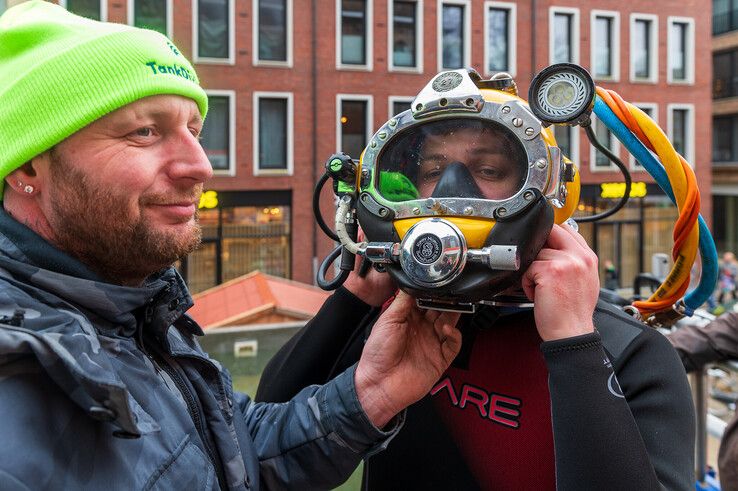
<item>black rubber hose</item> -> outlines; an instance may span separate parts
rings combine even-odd
[[[599,142],[591,126],[584,127],[588,138],[594,147],[604,154],[619,168],[623,175],[625,183],[625,188],[623,196],[617,204],[612,208],[602,213],[583,217],[577,217],[575,220],[580,223],[597,221],[609,217],[621,209],[628,201],[631,188],[631,176],[627,168],[617,156],[613,154],[610,150]]]
[[[324,222],[320,208],[320,196],[323,186],[330,177],[326,171],[318,181],[315,187],[313,197],[312,205],[315,218],[320,228],[328,237],[337,242],[341,242],[336,233]]]
[[[350,274],[350,271],[344,270],[330,281],[326,280],[326,273],[329,268],[342,252],[344,246],[340,245],[331,251],[327,257],[323,261],[318,270],[317,283],[320,288],[327,291],[331,291],[336,289],[344,283]]]

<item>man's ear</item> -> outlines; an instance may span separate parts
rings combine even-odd
[[[42,180],[37,171],[43,160],[48,160],[48,151],[43,154],[38,156],[24,164],[9,174],[5,179],[6,186],[21,194],[30,195],[37,193],[40,189]]]

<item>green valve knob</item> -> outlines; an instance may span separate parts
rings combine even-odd
[[[343,164],[341,160],[337,158],[331,161],[329,165],[331,170],[335,172],[337,172],[341,170]]]

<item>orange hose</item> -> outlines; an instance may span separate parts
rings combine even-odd
[[[674,244],[672,250],[672,257],[676,266],[683,261],[680,251],[692,230],[697,224],[701,200],[694,171],[684,158],[679,154],[679,160],[687,182],[686,191],[682,206],[678,206],[679,214],[673,233]],[[643,131],[622,97],[614,91],[596,87],[597,93],[613,112],[650,151],[655,152],[653,144]],[[656,300],[639,301],[632,303],[641,313],[645,317],[660,311],[671,308],[677,300],[685,294],[689,285],[689,275],[687,275],[677,289],[668,297]],[[654,295],[666,293],[671,286],[662,285]],[[683,263],[680,267],[687,267]]]

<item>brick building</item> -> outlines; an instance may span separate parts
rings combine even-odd
[[[736,81],[738,77],[738,0],[713,0],[713,7],[712,39],[713,61],[713,151],[712,155],[713,167],[713,199],[715,204],[714,231],[718,251],[738,251],[738,85]]]
[[[703,215],[710,218],[710,10],[697,0],[656,0],[646,3],[629,0],[537,0],[530,2],[460,0],[60,0],[68,9],[113,21],[152,27],[168,34],[194,62],[212,101],[203,140],[216,172],[203,199],[204,244],[182,267],[195,292],[255,269],[305,282],[312,282],[314,269],[332,246],[315,225],[311,210],[312,191],[326,157],[340,148],[356,157],[374,130],[405,107],[434,74],[445,68],[473,67],[486,76],[502,70],[513,73],[523,96],[534,73],[552,62],[577,62],[591,71],[599,85],[618,90],[623,97],[650,112],[694,166],[703,191]],[[582,226],[582,232],[603,259],[612,259],[621,271],[622,286],[628,286],[636,273],[648,269],[652,252],[669,252],[675,210],[646,173],[633,161],[629,162],[640,196],[606,223]],[[599,185],[623,180],[610,163],[595,153],[580,130],[556,129],[560,144],[580,165],[583,185],[582,215],[608,208],[614,203],[618,188]],[[323,214],[332,222],[332,199],[327,190],[322,197]],[[609,134],[595,124],[596,132],[609,142]],[[611,141],[626,163],[626,153]]]

